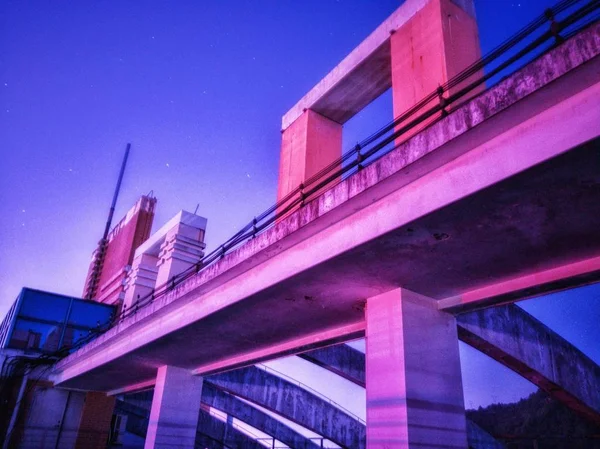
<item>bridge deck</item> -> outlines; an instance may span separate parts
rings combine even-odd
[[[574,266],[550,288],[559,288],[600,278],[600,169],[600,25],[596,24],[464,105],[357,174],[345,180],[275,226],[145,308],[57,365],[56,382],[65,387],[110,391],[142,384],[155,378],[157,366],[168,364],[188,368],[199,374],[216,372],[358,335],[364,331],[363,299],[402,286],[456,307],[469,292],[530,274],[533,286],[546,282],[535,273]],[[490,298],[480,297],[473,304]]]

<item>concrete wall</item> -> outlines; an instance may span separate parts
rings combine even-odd
[[[343,447],[364,448],[366,440],[366,429],[364,425],[331,404],[296,385],[258,368],[249,367],[207,377],[206,381],[214,385],[275,412],[311,430]]]
[[[80,422],[86,394],[79,392],[70,392],[53,388],[48,382],[29,380],[27,385],[20,416],[11,436],[11,442],[7,447],[19,449],[72,449],[76,447]],[[103,436],[89,433],[88,437],[92,439]]]
[[[460,339],[481,351],[520,374],[574,410],[586,416],[593,421],[600,424],[600,367],[573,345],[516,305],[511,305],[489,308],[457,316]]]
[[[276,419],[230,394],[220,390],[206,381],[203,387],[202,398],[202,403],[226,413],[230,416],[234,417],[267,434],[287,445],[296,449],[304,449],[317,448],[316,444],[290,428]]]

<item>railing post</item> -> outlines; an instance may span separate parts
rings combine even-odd
[[[301,206],[302,208],[304,205],[305,196],[304,191],[304,185],[302,182],[299,187],[300,192]]]
[[[443,96],[444,92],[444,88],[442,86],[438,86],[437,91],[441,109],[441,113],[442,117],[447,117],[448,113],[445,108],[446,108],[447,104],[447,99]]]
[[[545,10],[546,16],[550,22],[550,31],[555,39],[555,44],[558,45],[564,42],[564,38],[559,34],[562,27],[561,27],[560,23],[556,21],[554,12],[551,7]]]
[[[363,169],[362,160],[363,162],[363,157],[361,153],[361,147],[358,143],[355,147],[355,150],[357,154],[356,160],[357,158],[357,167],[358,171],[361,171]]]

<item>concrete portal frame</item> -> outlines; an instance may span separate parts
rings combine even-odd
[[[283,116],[278,189],[278,200],[282,199],[325,167],[335,162],[342,154],[342,125],[388,89],[392,88],[394,117],[400,115],[479,58],[480,54],[478,31],[472,0],[407,0],[336,67]],[[470,81],[473,77],[454,88],[459,89]]]

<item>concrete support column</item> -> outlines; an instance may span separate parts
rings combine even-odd
[[[157,287],[167,282],[174,276],[186,270],[186,269],[200,261],[204,254],[205,243],[203,242],[204,234],[204,229],[200,229],[183,223],[179,223],[167,233],[165,239],[160,248],[157,265],[158,269],[156,283]]]
[[[477,60],[481,55],[479,44],[478,29],[474,13],[473,0],[429,0],[429,2],[391,36],[391,68],[394,117],[397,117]],[[417,128],[412,130],[406,136],[414,134],[440,115],[425,122]],[[450,93],[463,87],[478,76],[473,76],[455,88]],[[433,106],[433,102],[427,105],[427,109]]]
[[[138,299],[144,297],[150,293],[156,284],[158,272],[157,264],[159,260],[157,256],[142,253],[133,260],[131,269],[126,280],[124,306],[126,310],[134,306]]]
[[[342,125],[331,120],[309,109],[307,110],[286,129],[282,133],[282,140],[280,156],[278,191],[278,201],[293,190],[297,189],[299,185],[341,156],[342,144]]]
[[[188,370],[171,366],[161,366],[158,371],[151,409],[147,434],[144,449],[166,449],[170,448],[187,449],[194,449],[201,400],[203,377],[192,376]]]
[[[368,299],[366,310],[366,383],[367,405],[367,449],[448,448],[467,448],[466,424],[456,323],[454,316],[438,311],[434,300],[403,289],[398,289]]]

